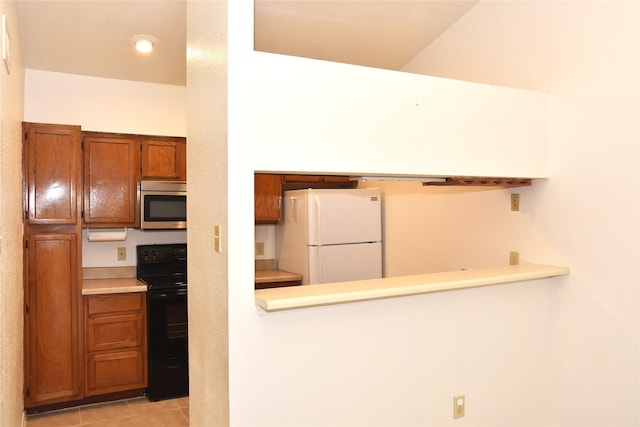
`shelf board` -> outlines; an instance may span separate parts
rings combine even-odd
[[[569,268],[547,265],[524,264],[501,267],[463,270],[445,272],[357,281],[265,289],[255,291],[255,304],[267,312],[288,310],[398,297],[464,289],[555,277],[569,274]]]

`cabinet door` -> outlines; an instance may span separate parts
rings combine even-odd
[[[26,407],[74,400],[82,398],[81,376],[82,368],[81,349],[79,343],[79,285],[80,277],[79,258],[80,238],[79,227],[61,227],[56,230],[37,230],[32,225],[28,242],[27,256],[29,273],[26,290],[25,301],[28,306],[25,323],[26,347],[25,379],[27,392],[25,403]]]
[[[184,138],[155,138],[143,137],[142,143],[141,179],[171,180],[178,180],[182,181],[186,180],[186,142]]]
[[[71,126],[24,123],[24,152],[27,220],[31,224],[75,224],[78,219],[80,196],[78,192],[81,187],[82,172],[81,155],[81,132],[79,126]]]
[[[84,224],[89,227],[134,227],[138,225],[139,221],[136,214],[137,210],[138,153],[136,137],[124,135],[85,133],[84,138]]]
[[[254,197],[255,223],[258,224],[280,223],[282,219],[282,209],[281,205],[282,199],[282,175],[258,174],[254,174]]]
[[[143,334],[145,330],[143,322],[143,315],[139,313],[137,314],[126,314],[91,318],[87,319],[86,330],[86,337],[87,341],[86,346],[88,352],[108,350],[133,347],[141,347],[143,344]]]
[[[87,364],[87,396],[101,394],[146,387],[145,370],[145,356],[142,348],[133,348],[116,351],[89,354]]]
[[[125,293],[121,294],[93,295],[84,297],[86,330],[86,368],[85,395],[90,396],[121,391],[143,388],[147,385],[146,316],[145,293]]]

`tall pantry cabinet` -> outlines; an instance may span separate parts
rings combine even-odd
[[[79,126],[72,126],[23,123],[23,132],[25,239],[24,261],[25,275],[25,408],[82,398],[82,372],[83,366],[82,345],[81,262],[81,205],[82,165],[81,130]]]

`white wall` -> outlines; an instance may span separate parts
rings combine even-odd
[[[639,230],[640,206],[639,168],[640,114],[640,2],[612,2],[481,2],[460,20],[450,31],[417,57],[405,68],[409,71],[425,72],[487,83],[548,90],[550,94],[550,179],[545,185],[532,188],[528,197],[535,206],[528,220],[527,234],[544,238],[526,243],[531,255],[554,252],[559,260],[572,269],[564,285],[551,287],[549,309],[550,379],[550,425],[637,426],[640,422],[640,365],[639,348],[640,311]]]
[[[510,251],[519,251],[521,262],[541,263],[541,259],[532,259],[520,234],[530,204],[526,197],[522,198],[520,212],[510,211],[510,193],[524,193],[525,188],[503,189],[472,187],[425,187],[418,183],[369,181],[359,187],[379,187],[383,195],[384,273],[386,277],[508,265]]]
[[[517,166],[501,164],[499,154],[478,165],[484,148],[496,155],[498,145],[467,146],[475,129],[485,143],[488,135],[518,133],[516,126],[466,128],[453,112],[465,109],[462,101],[454,105],[452,88],[462,88],[476,107],[484,100],[507,100],[513,92],[489,87],[444,82],[408,75],[407,80],[390,72],[252,52],[252,1],[229,2],[229,84],[228,185],[228,253],[228,319],[230,424],[240,426],[452,425],[452,396],[461,393],[467,394],[467,417],[456,422],[468,425],[544,425],[548,422],[549,360],[549,287],[562,285],[561,279],[465,291],[269,314],[260,313],[254,303],[252,266],[254,246],[252,179],[254,170],[296,170],[314,172],[440,173],[444,171],[505,172],[516,175]],[[434,91],[452,123],[453,145],[442,144],[445,133],[440,127],[434,140],[425,139],[415,113],[408,118],[409,80],[424,100]],[[192,367],[194,386],[200,390],[220,375],[220,360],[214,358]],[[198,236],[189,234],[189,244],[198,241],[201,255],[216,261],[218,254]],[[524,155],[515,163],[534,175],[540,173],[540,163]],[[518,97],[533,99],[529,112],[539,112],[546,96],[519,92]],[[519,148],[539,160],[547,157],[534,149],[530,133]],[[547,113],[543,113],[532,133],[545,142]],[[204,424],[216,416],[199,407],[193,409]],[[194,340],[207,341],[212,337],[203,330],[194,331]],[[194,286],[205,287],[215,279],[199,276]],[[452,157],[453,147],[470,147],[461,156]],[[212,392],[203,403],[214,405],[218,396]],[[206,177],[189,175],[204,187]],[[199,130],[207,126],[204,121],[189,124]],[[212,315],[202,313],[201,319],[213,322]],[[194,313],[205,309],[197,300]],[[437,110],[432,103],[425,101],[426,109]],[[203,87],[189,86],[190,95]],[[519,153],[515,145],[506,157]],[[215,152],[201,151],[212,160]],[[496,112],[505,106],[490,105]],[[344,92],[352,87],[351,98]]]
[[[537,253],[535,258],[525,249],[530,245],[523,241],[522,230],[527,228],[532,210],[532,201],[527,195],[530,190],[527,186],[509,189],[489,187],[446,187],[424,186],[418,182],[382,181],[359,182],[358,188],[380,188],[383,198],[383,275],[388,277],[486,267],[494,267],[508,264],[510,251],[518,251],[522,263],[554,263],[552,255],[542,257]],[[275,231],[278,225],[261,225],[255,227],[255,241],[265,243],[265,256],[256,256],[256,259],[274,259],[276,255]],[[510,211],[510,197],[511,193],[522,193],[521,210],[517,212]],[[544,185],[545,180],[534,180],[534,187]]]
[[[100,78],[27,69],[25,73],[25,121],[34,122],[80,125],[83,130],[123,133],[176,136],[186,136],[186,87]],[[187,241],[186,231],[144,232],[131,229],[127,231],[127,240],[117,242],[88,242],[85,231],[83,231],[82,260],[83,267],[134,266],[136,262],[136,245],[158,243],[183,243]],[[127,247],[127,260],[117,261],[117,247]]]
[[[6,69],[4,63],[0,62],[0,235],[0,370],[2,377],[0,381],[0,426],[20,426],[23,421],[23,276],[22,245],[22,133],[24,68],[22,62],[15,2],[9,1],[0,1],[0,12],[6,16],[10,36],[11,58],[10,74]]]
[[[244,92],[249,92],[243,105],[245,120],[252,118],[251,126],[239,127],[240,137],[257,142],[244,156],[250,156],[257,170],[330,172],[425,175],[438,176],[472,175],[476,176],[547,177],[547,98],[545,94],[363,67],[257,52],[252,52],[251,68],[260,71],[246,76]]]
[[[81,125],[83,130],[174,136],[186,136],[186,87],[92,77],[27,69],[25,75],[25,121],[36,122]]]

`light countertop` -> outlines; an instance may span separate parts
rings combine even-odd
[[[143,283],[135,278],[115,278],[93,279],[82,279],[82,295],[87,295],[110,294],[117,293],[140,292],[147,292],[147,286]]]
[[[271,269],[265,270],[255,270],[255,283],[283,282],[293,281],[297,281],[302,280],[302,276],[298,274],[285,271],[281,270]]]
[[[255,302],[259,307],[268,312],[320,306],[413,295],[455,290],[547,278],[569,274],[569,269],[565,267],[533,264],[525,264],[502,267],[474,269],[368,280],[264,289],[255,290]]]

